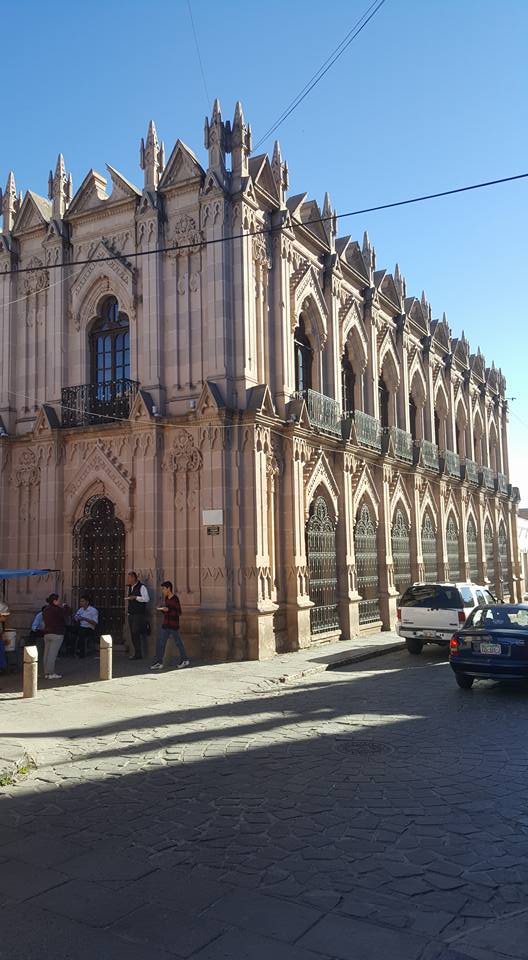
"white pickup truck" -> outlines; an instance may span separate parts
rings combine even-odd
[[[398,601],[397,614],[397,632],[401,638],[405,640],[408,651],[412,654],[420,654],[425,643],[435,643],[441,645],[448,645],[453,633],[461,628],[473,607],[497,602],[486,587],[467,583],[417,583],[407,589]]]

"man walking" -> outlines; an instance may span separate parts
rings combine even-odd
[[[189,666],[190,661],[187,656],[183,642],[180,635],[179,624],[181,613],[181,607],[179,599],[173,591],[172,582],[167,580],[160,585],[165,604],[156,609],[164,613],[163,622],[158,636],[156,648],[156,659],[150,669],[159,671],[164,669],[163,663],[167,642],[171,635],[174,639],[180,654],[180,661],[177,665],[178,669]]]
[[[134,654],[130,655],[128,660],[138,660],[142,659],[142,638],[146,631],[147,617],[147,605],[150,599],[147,589],[144,584],[140,582],[135,571],[130,571],[127,578],[128,586],[128,594],[125,598],[127,605],[128,620],[130,635],[134,650]]]

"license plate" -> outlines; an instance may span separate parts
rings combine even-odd
[[[481,643],[479,652],[484,655],[501,655],[501,644],[485,643]]]

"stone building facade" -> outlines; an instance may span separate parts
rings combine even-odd
[[[233,122],[224,121],[217,101],[205,126],[206,166],[179,139],[167,161],[152,122],[139,154],[145,182],[140,190],[109,165],[106,177],[91,169],[75,194],[61,154],[49,182],[49,200],[30,191],[18,197],[12,173],[2,197],[3,231],[0,235],[0,566],[57,568],[46,580],[10,585],[10,604],[22,625],[52,587],[76,603],[80,590],[89,590],[103,613],[103,625],[120,638],[123,628],[125,571],[136,568],[156,596],[160,579],[174,579],[184,608],[184,627],[193,655],[217,658],[259,658],[324,639],[395,625],[397,593],[415,579],[473,579],[517,599],[521,593],[516,524],[517,491],[509,482],[505,380],[462,336],[454,339],[445,318],[434,320],[427,298],[408,296],[402,272],[378,269],[372,243],[339,236],[328,194],[322,209],[304,193],[286,197],[289,173],[277,143],[272,156],[251,156],[251,132],[237,103]]]

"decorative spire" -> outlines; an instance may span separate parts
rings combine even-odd
[[[62,219],[72,196],[72,181],[71,174],[67,174],[63,155],[59,153],[54,176],[50,170],[48,184],[48,196],[52,203],[52,217],[58,220]]]
[[[146,141],[142,137],[140,148],[140,166],[144,173],[144,191],[157,190],[160,177],[163,171],[164,163],[164,144],[159,142],[154,121],[150,120],[149,124]]]
[[[376,262],[375,248],[371,245],[367,231],[365,230],[363,240],[362,253],[365,264],[370,274],[375,270]]]
[[[335,249],[335,239],[337,232],[337,224],[335,211],[332,207],[328,190],[325,194],[322,213],[323,221],[323,227],[327,236],[330,247],[333,252]]]
[[[272,172],[279,194],[281,205],[282,206],[284,202],[284,197],[289,185],[288,167],[286,162],[282,160],[280,145],[277,139],[274,145],[273,155],[271,163]]]
[[[226,174],[225,157],[228,150],[228,141],[230,134],[230,126],[229,122],[225,125],[222,119],[221,109],[219,99],[215,98],[213,105],[211,119],[205,118],[204,133],[204,144],[209,156],[209,169],[217,175],[221,182],[223,182]]]
[[[231,136],[232,172],[233,177],[244,177],[248,176],[249,170],[248,159],[252,146],[252,140],[251,127],[245,123],[242,107],[240,101],[237,101],[235,111]]]
[[[7,179],[6,188],[2,196],[3,231],[7,233],[12,229],[15,218],[21,205],[22,196],[17,197],[14,173],[10,171]]]

